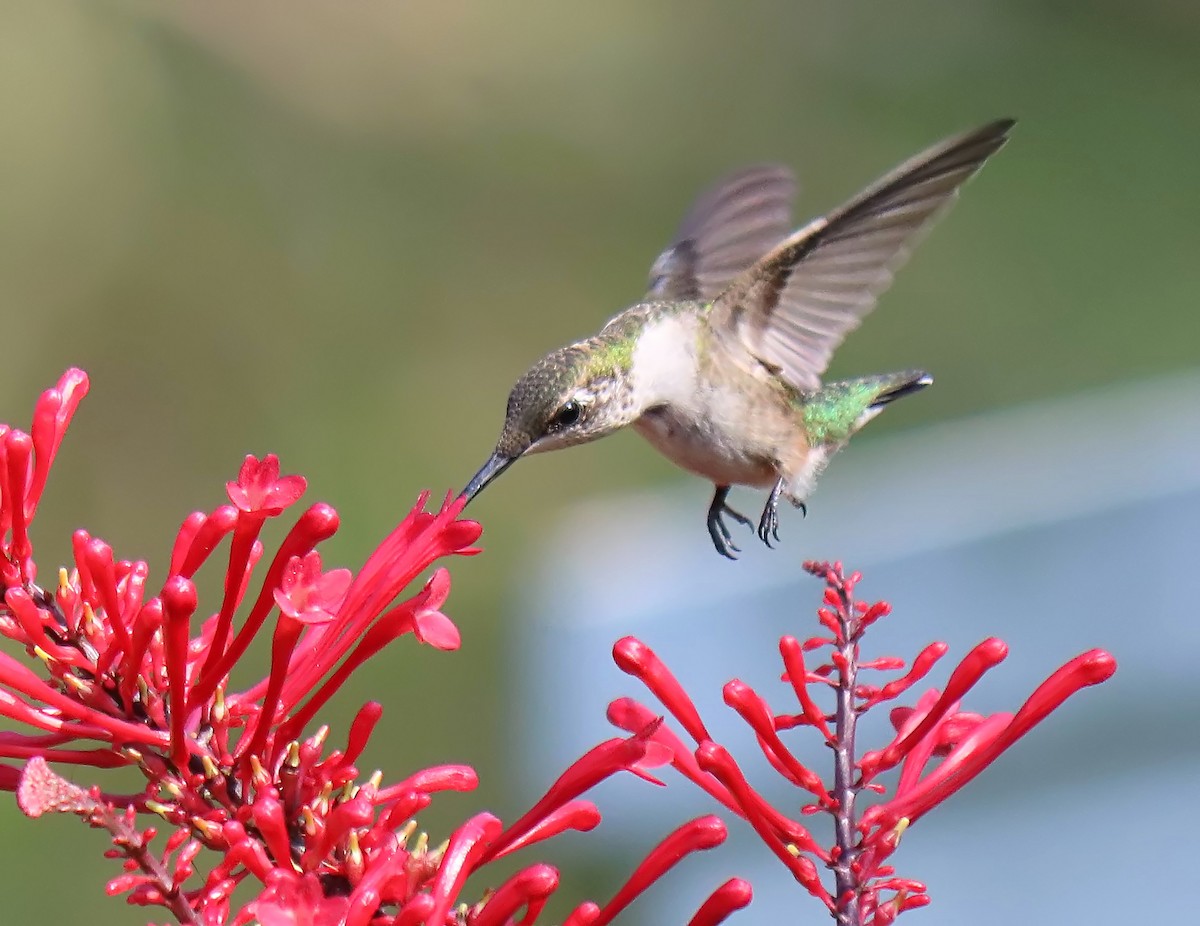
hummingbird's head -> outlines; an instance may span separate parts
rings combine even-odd
[[[614,357],[585,344],[577,344],[554,351],[530,368],[516,383],[510,392],[503,429],[492,455],[462,492],[468,501],[520,457],[592,441],[632,422],[637,416],[628,397],[627,377],[620,376]]]

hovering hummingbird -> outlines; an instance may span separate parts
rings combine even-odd
[[[673,242],[653,263],[647,296],[611,319],[597,335],[549,353],[518,380],[509,396],[504,427],[492,454],[461,493],[468,501],[522,456],[589,442],[630,425],[671,461],[715,484],[706,524],[717,551],[732,560],[738,550],[725,517],[752,528],[752,520],[727,505],[732,484],[770,489],[756,532],[767,547],[778,538],[778,507],[784,498],[801,510],[830,458],[889,403],[932,384],[928,372],[913,370],[821,383],[833,351],[871,310],[918,239],[955,199],[959,188],[1005,142],[1014,120],[1004,119],[947,139],[904,163],[838,209],[789,234],[795,183],[789,168],[773,165],[753,167],[731,174],[700,197],[686,215]]]

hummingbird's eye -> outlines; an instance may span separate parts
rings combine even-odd
[[[556,431],[570,427],[579,421],[581,413],[581,407],[577,401],[569,400],[561,406],[555,414],[551,422],[551,430]]]

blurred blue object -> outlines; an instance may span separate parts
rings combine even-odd
[[[1127,922],[1144,912],[1145,896],[1118,886],[1094,892],[1095,871],[1153,856],[1159,883],[1181,883],[1193,873],[1194,853],[1163,852],[1162,840],[1200,825],[1195,801],[1173,802],[1171,826],[1146,808],[1129,813],[1132,798],[1150,799],[1136,783],[1178,780],[1180,769],[1194,769],[1200,748],[1200,699],[1197,544],[1200,496],[1200,373],[1189,373],[1037,404],[855,444],[834,462],[804,521],[798,513],[783,524],[781,548],[768,552],[746,531],[743,561],[732,565],[715,556],[703,526],[707,489],[589,501],[574,510],[545,547],[534,552],[515,635],[516,775],[535,798],[546,770],[560,768],[614,730],[603,719],[608,700],[627,694],[661,708],[607,658],[614,640],[632,633],[654,648],[693,696],[713,736],[732,750],[754,784],[791,816],[807,801],[769,770],[744,724],[721,701],[721,685],[736,676],[753,685],[780,712],[794,709],[794,699],[779,677],[778,637],[815,635],[822,585],[800,570],[801,559],[839,559],[864,574],[858,597],[889,600],[895,611],[867,633],[863,657],[913,656],[930,640],[945,640],[952,650],[929,678],[898,703],[911,704],[924,689],[943,684],[951,667],[979,640],[996,635],[1010,643],[1010,656],[966,699],[965,710],[1012,711],[1059,665],[1092,646],[1111,650],[1120,667],[1110,683],[1080,693],[962,792],[912,827],[893,859],[900,875],[927,881],[934,905],[911,919],[922,923]],[[726,878],[737,874],[754,882],[756,923],[812,903],[815,923],[823,914],[743,824],[730,818],[731,844],[681,865],[672,890],[651,892],[633,912],[644,922],[672,922]],[[705,795],[666,768],[664,790],[630,778],[607,785],[599,801],[606,820],[596,837],[624,859],[635,858],[683,820],[717,809]],[[809,731],[798,730],[786,741],[828,780],[829,753]],[[890,732],[883,709],[865,718],[859,750],[881,746]],[[1182,917],[1184,900],[1167,894],[1155,900],[1162,912]],[[831,842],[826,817],[806,818],[820,842]],[[741,498],[743,511],[761,501]]]

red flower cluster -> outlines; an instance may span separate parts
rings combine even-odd
[[[891,611],[885,602],[868,605],[852,598],[859,575],[844,576],[841,564],[805,563],[806,570],[826,581],[824,605],[817,614],[824,633],[803,642],[787,635],[779,643],[785,674],[797,704],[791,712],[776,713],[764,698],[743,682],[734,679],[724,687],[724,699],[751,728],[764,755],[778,775],[807,795],[802,815],[826,814],[832,819],[833,845],[822,846],[809,827],[772,806],[747,780],[733,756],[711,737],[691,699],[667,667],[639,640],[627,637],[616,644],[613,657],[622,670],[642,681],[696,744],[693,750],[664,725],[656,729],[652,739],[669,751],[672,767],[747,821],[800,884],[823,903],[840,924],[887,926],[900,912],[929,903],[924,883],[896,876],[888,861],[908,826],[964,786],[1071,695],[1110,677],[1117,667],[1111,655],[1098,649],[1084,653],[1058,669],[1035,691],[1016,714],[979,715],[961,711],[961,700],[987,671],[1007,657],[1007,646],[997,638],[983,641],[956,666],[944,690],[930,690],[918,699],[916,707],[895,707],[890,715],[897,734],[885,748],[860,754],[856,747],[856,722],[865,711],[899,697],[926,676],[949,649],[944,643],[929,644],[907,668],[900,658],[861,659],[860,642],[868,627]],[[799,761],[782,736],[794,727],[814,730],[832,750],[833,771],[831,783]],[[646,730],[657,714],[633,699],[618,699],[609,706],[609,719],[623,730]],[[857,804],[863,791],[887,794],[878,776],[898,766],[900,771],[892,792],[862,812]],[[891,671],[897,676],[881,685],[862,682],[860,672]],[[810,668],[804,654],[824,650],[826,661]],[[832,890],[821,877],[819,865],[833,871]],[[820,707],[817,700],[832,695],[832,710]]]
[[[569,768],[530,811],[509,827],[487,812],[471,818],[434,847],[413,820],[438,791],[474,789],[477,775],[467,766],[432,767],[386,787],[379,772],[362,782],[356,764],[382,712],[373,701],[359,709],[342,748],[328,749],[328,728],[303,736],[330,698],[353,672],[382,648],[405,634],[445,651],[459,647],[458,630],[440,610],[449,592],[449,574],[438,568],[416,594],[396,602],[407,586],[443,556],[473,553],[480,526],[457,518],[462,504],[448,501],[435,513],[425,511],[425,495],[357,572],[324,569],[316,547],[338,529],[338,514],[326,504],[313,504],[298,516],[281,544],[269,553],[260,537],[264,524],[296,504],[306,487],[300,476],[281,476],[277,458],[247,459],[227,491],[230,504],[188,516],[175,538],[167,577],[156,594],[147,596],[147,564],[116,559],[110,546],[80,530],[73,536],[73,570],[61,569],[51,590],[39,586],[28,532],[65,431],[89,384],[84,373],[73,369],[39,399],[29,433],[0,426],[0,630],[40,663],[41,673],[0,652],[0,714],[38,732],[0,732],[0,758],[25,761],[24,767],[0,762],[0,789],[14,790],[27,815],[70,811],[112,835],[111,856],[125,858],[125,873],[110,881],[109,893],[127,893],[130,903],[165,906],[181,924],[257,923],[267,926],[407,926],[418,923],[493,926],[534,923],[558,883],[558,871],[545,864],[528,865],[475,902],[462,901],[465,880],[490,862],[568,830],[589,830],[599,822],[599,812],[582,795],[601,780],[625,770],[649,779],[647,768],[666,760],[654,723],[594,748]],[[583,903],[565,921],[573,926],[602,926],[685,855],[723,842],[725,826],[712,816],[683,825],[655,848],[607,906]],[[144,780],[134,793],[108,794],[76,786],[52,771],[48,763],[103,767],[136,766]],[[750,901],[750,886],[735,879],[717,890],[691,921],[696,926],[714,924]],[[266,676],[246,690],[229,691],[230,673],[270,627],[270,666]],[[193,578],[204,565],[223,570],[223,594],[210,613],[201,610]],[[234,889],[258,882],[252,902],[231,910]],[[138,825],[148,815],[169,833],[160,849],[151,848],[157,829]]]

